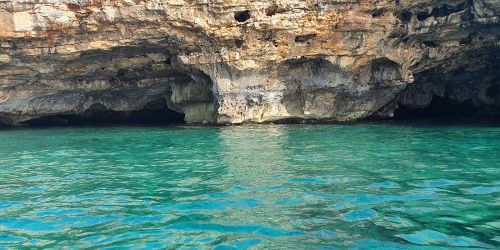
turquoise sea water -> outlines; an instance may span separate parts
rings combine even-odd
[[[359,124],[355,125],[275,125],[208,128],[186,127],[126,127],[25,129],[0,131],[0,247],[33,248],[94,247],[98,248],[163,249],[183,248],[188,249],[319,249],[342,248],[426,249],[447,248],[500,248],[500,126],[484,125]]]

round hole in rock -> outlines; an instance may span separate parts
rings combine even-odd
[[[94,104],[87,110],[80,114],[69,114],[55,115],[38,118],[24,122],[25,125],[32,126],[68,126],[91,125],[159,125],[182,124],[184,123],[184,114],[168,109],[165,99],[159,99],[146,104],[141,110],[133,111],[116,111],[110,110],[100,104]]]
[[[251,18],[251,14],[249,10],[244,10],[246,11],[240,11],[235,13],[234,16],[235,20],[238,22],[245,22]]]

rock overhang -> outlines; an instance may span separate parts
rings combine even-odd
[[[41,2],[35,1],[0,2],[0,93],[10,98],[0,104],[0,116],[19,117],[12,120],[13,124],[32,118],[61,113],[82,113],[82,107],[59,104],[66,93],[83,94],[121,90],[140,93],[145,89],[163,86],[161,94],[173,110],[186,113],[188,122],[225,123],[264,122],[288,119],[312,119],[338,121],[363,119],[375,115],[391,117],[404,90],[412,86],[415,75],[460,59],[462,55],[481,55],[481,51],[499,49],[499,4],[492,0],[458,1],[430,0],[408,1],[340,1],[320,3],[316,1],[231,1],[215,2],[178,0],[174,1],[52,1]],[[35,112],[28,108],[31,99],[61,94],[60,102],[47,102],[44,112]],[[110,110],[139,109],[129,97],[107,106]],[[290,61],[299,66],[290,67]]]

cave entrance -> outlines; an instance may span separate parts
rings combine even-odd
[[[483,112],[482,108],[476,106],[469,100],[463,102],[459,102],[455,100],[450,99],[437,96],[433,96],[432,100],[429,105],[421,108],[413,108],[406,106],[401,105],[395,110],[394,115],[395,120],[433,119],[431,120],[447,119],[467,119],[476,117],[480,117]],[[484,117],[487,117],[487,113],[486,113]]]
[[[163,99],[158,99],[146,104],[141,110],[133,111],[116,111],[110,110],[101,104],[94,104],[87,110],[80,114],[65,114],[49,116],[38,118],[24,122],[25,125],[34,126],[67,126],[102,125],[176,125],[183,124],[185,115],[171,109],[167,106],[167,102]]]
[[[419,119],[485,120],[500,120],[500,73],[497,68],[500,68],[500,50],[478,51],[472,54],[466,55],[457,63],[456,61],[423,71],[415,75],[415,81],[406,89],[401,93],[397,101],[397,107],[394,111],[394,119],[398,120]]]

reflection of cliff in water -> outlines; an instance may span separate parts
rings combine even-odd
[[[293,196],[289,189],[282,185],[281,179],[287,174],[288,162],[292,156],[284,149],[287,142],[286,130],[289,129],[285,126],[266,126],[265,130],[257,126],[254,128],[246,126],[240,126],[238,127],[228,127],[220,129],[221,147],[220,154],[226,166],[227,172],[222,178],[227,179],[227,183],[238,183],[232,188],[240,201],[247,202],[250,209],[240,209],[225,220],[229,220],[239,221],[243,218],[247,221],[253,221],[257,224],[268,225],[276,225],[288,223],[289,218],[284,217],[279,221],[270,222],[267,217],[262,215],[279,212],[274,210],[279,207],[266,205],[267,203],[272,204]],[[258,201],[254,199],[256,196],[264,198]],[[258,203],[264,203],[259,206]]]

